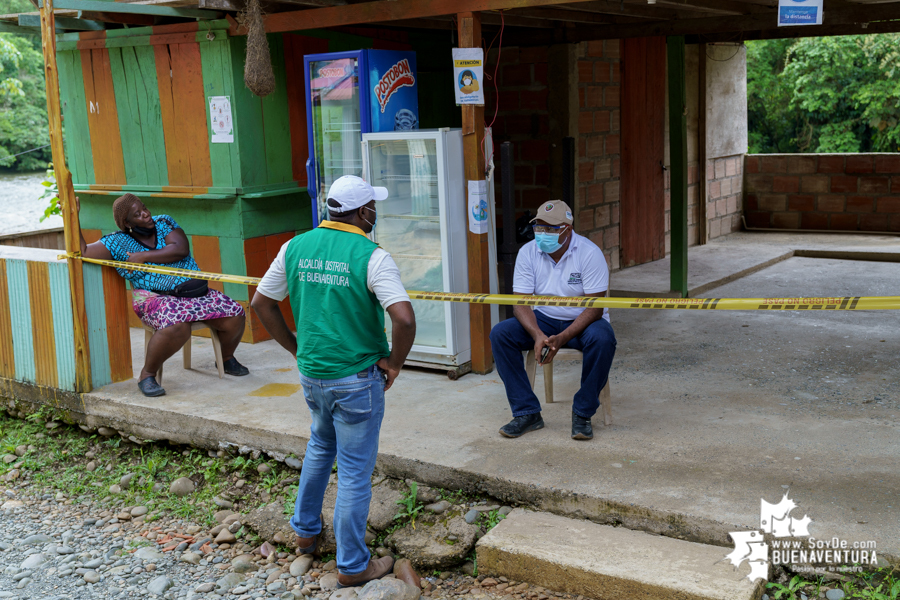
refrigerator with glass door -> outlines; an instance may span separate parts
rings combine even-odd
[[[364,178],[372,185],[386,187],[389,191],[388,199],[377,204],[377,219],[372,238],[391,255],[399,268],[404,287],[409,290],[468,293],[467,240],[468,221],[461,130],[444,128],[439,130],[368,133],[363,135],[362,149]],[[420,300],[412,300],[417,322],[416,339],[407,363],[444,369],[452,378],[470,370],[471,352],[468,304]],[[497,262],[492,190],[488,184],[490,291],[498,294]],[[499,308],[491,305],[493,325],[499,321]],[[489,136],[485,136],[488,156],[491,151]],[[386,321],[390,341],[390,317]]]
[[[304,57],[309,157],[306,164],[309,194],[312,202],[313,226],[326,219],[325,197],[333,181],[343,175],[362,175],[360,145],[362,133],[418,129],[418,109],[415,53],[410,51],[378,50],[358,50],[354,51],[308,55]]]

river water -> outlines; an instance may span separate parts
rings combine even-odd
[[[63,227],[62,217],[56,216],[51,217],[42,222],[40,220],[48,204],[48,200],[38,200],[45,188],[40,184],[44,179],[45,171],[36,172],[0,172],[0,235],[45,229]]]

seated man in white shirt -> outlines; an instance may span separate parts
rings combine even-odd
[[[583,351],[581,388],[574,396],[571,437],[577,440],[590,440],[593,436],[591,419],[599,407],[599,394],[607,382],[616,347],[616,341],[606,308],[577,308],[542,306],[514,306],[514,319],[503,320],[491,330],[490,338],[498,372],[504,384],[514,419],[500,429],[500,435],[513,438],[544,427],[540,404],[529,382],[524,365],[523,352],[533,348],[540,365],[552,361],[559,349],[565,347]],[[520,249],[516,261],[513,288],[515,294],[561,296],[604,296],[608,287],[609,273],[604,253],[588,239],[572,231],[572,211],[562,200],[552,200],[542,205],[534,222],[535,238]],[[540,360],[546,346],[548,353]]]

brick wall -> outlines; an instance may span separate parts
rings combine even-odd
[[[792,155],[747,155],[745,159],[745,189],[746,219],[748,227],[824,230],[900,231],[900,154],[796,154]]]
[[[709,239],[717,238],[742,229],[741,218],[743,207],[743,155],[736,155],[707,161],[707,187],[708,191],[707,214],[709,233]],[[692,244],[698,243],[692,239]]]
[[[577,153],[579,158],[578,169],[578,187],[576,199],[576,231],[594,241],[605,253],[611,269],[618,269],[620,265],[620,54],[620,40],[606,40],[581,43],[578,47],[578,124]]]
[[[549,200],[550,150],[548,119],[548,70],[547,47],[524,48],[510,47],[502,50],[500,67],[497,76],[499,92],[499,106],[492,130],[495,151],[494,160],[497,175],[495,193],[498,208],[501,202],[499,183],[500,159],[500,142],[513,141],[515,169],[515,192],[517,214],[529,208],[533,213],[544,202]],[[485,78],[485,121],[488,126],[494,117],[496,95],[493,82]],[[497,58],[496,49],[489,52],[485,74],[493,76]]]

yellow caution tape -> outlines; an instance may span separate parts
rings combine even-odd
[[[484,304],[532,306],[554,306],[561,307],[698,310],[879,310],[900,309],[900,297],[887,296],[879,297],[804,297],[782,298],[629,298],[534,296],[493,294],[454,293],[415,291],[407,291],[412,300],[422,300]],[[86,262],[122,269],[157,273],[220,282],[257,286],[261,278],[221,274],[151,265],[89,258],[74,254],[59,255],[60,259],[72,258]]]
[[[73,254],[58,255],[59,259],[72,258],[86,262],[120,269],[155,273],[219,282],[240,284],[254,286],[259,284],[260,278],[212,273],[185,269],[179,269],[160,266],[109,260],[88,258]]]

